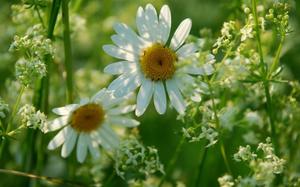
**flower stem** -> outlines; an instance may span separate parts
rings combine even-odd
[[[267,110],[267,112],[269,120],[271,132],[271,137],[274,149],[276,154],[278,155],[278,146],[275,122],[275,115],[273,110],[273,106],[272,99],[270,92],[270,81],[271,75],[276,69],[278,65],[284,39],[285,39],[285,35],[283,35],[280,42],[279,46],[277,50],[276,55],[273,62],[269,72],[266,72],[263,68],[265,75],[266,73],[264,82],[263,80],[263,85],[266,98]],[[252,0],[252,10],[254,17],[255,21],[256,37],[258,49],[260,56],[260,62],[262,65],[262,67],[265,67],[264,57],[263,54],[260,36],[260,31],[258,23],[258,19],[256,7],[257,6],[256,1],[257,0]]]
[[[158,187],[161,187],[166,179],[171,173],[175,165],[178,158],[179,154],[181,150],[185,139],[183,135],[181,139],[179,142],[171,159],[168,164],[165,175],[162,178],[160,182]]]
[[[200,185],[202,170],[203,172],[204,162],[205,162],[208,150],[207,146],[206,148],[205,146],[204,149],[199,165],[198,168],[198,175],[196,179],[195,186],[196,187],[202,186]]]
[[[67,92],[67,103],[72,103],[73,101],[73,83],[72,56],[71,41],[70,37],[69,18],[69,8],[68,6],[69,0],[62,0],[62,12],[63,32],[64,43],[65,63],[66,72]]]

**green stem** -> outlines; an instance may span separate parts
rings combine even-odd
[[[64,28],[63,33],[64,37],[64,43],[65,63],[66,72],[67,92],[67,101],[68,103],[72,103],[73,101],[73,81],[72,62],[72,58],[71,41],[70,37],[69,18],[69,11],[68,4],[69,0],[62,0],[62,20]]]
[[[210,82],[208,82],[209,90],[210,88],[210,93],[212,97],[211,99],[212,101],[212,107],[216,124],[216,127],[220,133],[221,131],[220,121],[219,119],[217,111],[217,107],[215,102],[213,90]],[[232,175],[232,171],[227,158],[226,153],[226,152],[222,136],[219,136],[219,141],[220,149],[225,165],[228,172]]]
[[[258,19],[257,12],[257,5],[256,0],[251,0],[252,2],[252,12],[254,17],[255,23],[255,32],[258,45],[258,49],[260,58],[260,64],[263,71],[265,72],[265,66],[263,52],[261,43],[260,32]]]
[[[0,173],[13,175],[26,177],[34,179],[37,179],[44,180],[53,184],[67,185],[81,187],[85,186],[84,184],[76,182],[65,180],[57,178],[50,177],[46,176],[41,176],[29,173],[22,172],[13,170],[4,169],[0,169]]]
[[[173,155],[169,163],[168,164],[165,175],[162,178],[160,182],[158,187],[161,187],[166,179],[171,173],[175,165],[178,158],[180,152],[184,143],[185,138],[184,137],[183,135],[182,137],[178,144],[177,145],[177,146]]]
[[[272,74],[277,68],[279,64],[280,55],[282,50],[283,44],[285,39],[285,35],[284,33],[281,37],[281,38],[278,48],[276,52],[275,57],[269,72],[268,77],[269,78],[270,78]]]
[[[207,154],[208,150],[207,146],[206,148],[205,146],[204,151],[201,158],[198,168],[198,175],[196,179],[195,187],[197,187],[201,186],[200,184],[201,180],[201,176],[203,169]]]

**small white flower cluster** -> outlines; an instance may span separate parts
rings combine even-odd
[[[212,54],[217,54],[218,50],[223,47],[226,48],[227,48],[231,46],[233,41],[234,41],[234,37],[236,34],[235,32],[237,31],[236,24],[236,22],[234,21],[230,21],[228,22],[224,22],[223,26],[221,30],[221,36],[217,38],[217,40],[215,44],[213,46],[214,48],[212,52],[214,53]]]
[[[205,139],[208,140],[208,145],[207,143],[206,147],[209,147],[217,143],[218,139],[217,139],[219,134],[218,133],[216,130],[210,127],[207,127],[203,126],[202,125],[200,134],[198,133],[197,133],[196,129],[191,127],[186,129],[187,128],[182,128],[183,136],[189,140],[189,142],[197,142],[201,140],[201,139]]]
[[[9,113],[9,108],[8,103],[7,105],[1,97],[0,99],[0,118],[2,119],[6,118],[8,111]]]
[[[290,32],[289,23],[289,7],[287,3],[283,3],[279,2],[278,3],[274,3],[272,8],[270,9],[269,10],[267,15],[266,16],[266,20],[267,20],[274,24],[274,25],[281,36],[286,34],[286,33]]]
[[[241,37],[241,42],[242,42],[248,39],[249,38],[253,38],[254,23],[254,18],[252,14],[250,14],[250,10],[247,6],[246,8],[245,6],[244,11],[247,15],[246,23],[243,28],[240,29]]]
[[[285,160],[280,158],[275,155],[270,138],[266,138],[266,143],[259,143],[256,153],[252,152],[250,146],[248,145],[245,147],[240,146],[238,152],[234,155],[234,159],[239,162],[242,161],[247,162],[249,166],[253,173],[252,176],[243,177],[239,176],[238,178],[233,181],[236,186],[270,186],[275,178],[275,174],[279,174],[283,172],[284,167],[285,163]],[[262,151],[262,154],[259,152]]]
[[[250,145],[245,146],[247,147],[240,146],[239,149],[239,151],[238,152],[234,154],[234,159],[239,162],[241,161],[245,161],[254,160],[257,156],[257,154],[256,154],[252,152],[251,153],[251,149]]]
[[[218,180],[220,187],[232,187],[234,186],[234,182],[232,176],[231,176],[227,174],[223,176],[218,178]]]
[[[39,78],[45,76],[47,71],[46,66],[44,62],[45,55],[49,55],[53,58],[54,50],[50,40],[46,38],[41,34],[42,30],[41,25],[36,25],[28,29],[26,35],[23,37],[15,36],[14,41],[11,45],[9,50],[12,52],[19,52],[22,57],[17,61],[16,66],[16,76],[22,85],[28,86],[32,83],[33,79]]]
[[[116,161],[115,166],[116,172],[121,178],[126,179],[136,179],[141,178],[143,179],[148,177],[148,176],[157,172],[164,174],[164,169],[162,164],[160,163],[158,154],[156,149],[152,147],[147,146],[147,147],[143,146],[138,140],[134,138],[127,139],[122,142],[116,154]]]
[[[29,128],[38,129],[42,129],[47,123],[47,118],[45,114],[39,111],[36,111],[35,107],[31,105],[27,104],[20,108],[20,109],[18,113],[20,115],[21,121],[22,124]]]

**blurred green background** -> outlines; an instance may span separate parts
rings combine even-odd
[[[74,30],[74,34],[72,37],[73,55],[77,98],[91,95],[108,84],[112,77],[102,74],[103,68],[110,63],[116,61],[104,53],[102,49],[102,45],[111,43],[110,36],[115,32],[111,29],[115,22],[124,22],[135,29],[135,16],[138,6],[143,6],[148,3],[153,3],[158,10],[164,4],[170,5],[172,16],[172,33],[182,19],[187,17],[191,18],[193,22],[191,34],[201,38],[200,30],[204,28],[210,28],[215,38],[219,35],[223,22],[231,19],[242,13],[241,5],[246,1],[238,0],[155,0],[150,1],[144,0],[71,0],[71,25]],[[152,106],[148,108],[147,115],[143,115],[140,119],[141,125],[139,128],[142,142],[146,145],[153,145],[158,149],[161,160],[165,165],[169,161],[181,136],[180,132],[182,125],[180,121],[176,120],[176,114],[174,110],[167,110],[167,114],[162,116],[158,115]],[[8,89],[12,84],[9,80],[14,80],[14,64],[18,58],[13,54],[7,52],[15,34],[24,35],[24,29],[30,25],[30,23],[17,24],[12,22],[12,13],[11,4],[21,4],[21,1],[11,0],[1,0],[0,6],[0,95],[4,98],[11,94]],[[290,20],[293,31],[287,39],[281,63],[285,64],[292,72],[293,76],[300,80],[300,32],[299,28],[300,18],[300,1],[290,1],[291,7],[291,11]],[[199,158],[200,158],[203,150],[204,142],[198,143],[186,143],[180,154],[174,173],[181,181],[185,182],[187,186],[191,186],[196,177]],[[208,151],[207,159],[204,166],[204,172],[201,178],[203,186],[217,186],[217,178],[223,175],[226,170],[217,145]],[[60,89],[64,83],[60,75],[63,71],[61,62],[62,56],[59,54],[62,49],[62,41],[59,39],[62,34],[61,29],[56,29],[58,58],[55,60],[53,68],[54,75],[50,85],[52,92],[50,96],[50,108],[64,104],[64,90]],[[224,141],[229,155],[233,155],[236,151],[241,139],[240,130],[234,129],[233,133]],[[21,177],[7,176],[0,173],[0,184],[8,184],[4,186],[22,186],[23,179]],[[16,158],[6,158],[7,161],[6,168],[18,168],[14,163]],[[230,158],[230,164],[234,165],[234,170],[239,169],[241,174],[245,168],[241,168]],[[113,186],[120,186],[125,185],[121,180],[116,178]],[[53,176],[57,176],[56,171],[52,171]],[[4,182],[14,180],[14,184]],[[45,21],[48,15],[44,15]],[[59,20],[58,26],[61,24]],[[88,80],[89,84],[85,84]]]

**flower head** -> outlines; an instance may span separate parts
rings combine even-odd
[[[186,19],[182,21],[176,30],[173,36],[168,44],[171,27],[171,15],[169,7],[165,5],[161,8],[159,16],[152,4],[147,4],[145,8],[139,7],[137,13],[136,20],[138,35],[130,28],[127,25],[118,23],[113,27],[117,34],[111,37],[115,45],[107,45],[103,46],[104,51],[108,54],[114,57],[123,60],[109,65],[103,70],[107,73],[120,76],[109,85],[108,89],[114,91],[115,96],[122,96],[140,87],[137,97],[137,106],[135,112],[137,116],[143,115],[153,96],[155,108],[159,114],[165,114],[167,103],[167,94],[172,105],[181,115],[185,112],[186,104],[182,95],[183,90],[182,85],[184,80],[193,78],[188,74],[200,75],[207,74],[203,67],[199,67],[194,64],[183,62],[186,59],[196,54],[197,46],[193,43],[184,44],[189,34],[192,24],[191,19]]]
[[[77,141],[77,159],[79,162],[83,162],[87,155],[88,150],[94,158],[98,158],[100,154],[97,146],[101,145],[107,149],[113,149],[119,146],[119,139],[110,125],[119,125],[127,127],[134,127],[140,124],[139,122],[123,115],[134,110],[136,105],[120,106],[116,106],[122,103],[128,97],[117,98],[113,96],[113,94],[105,89],[102,89],[90,99],[82,99],[79,104],[72,104],[62,107],[53,109],[53,112],[61,116],[61,117],[54,119],[49,125],[44,127],[43,132],[49,132],[61,129],[59,133],[52,139],[48,145],[48,149],[52,150],[62,145],[61,156],[66,158],[71,153]]]

